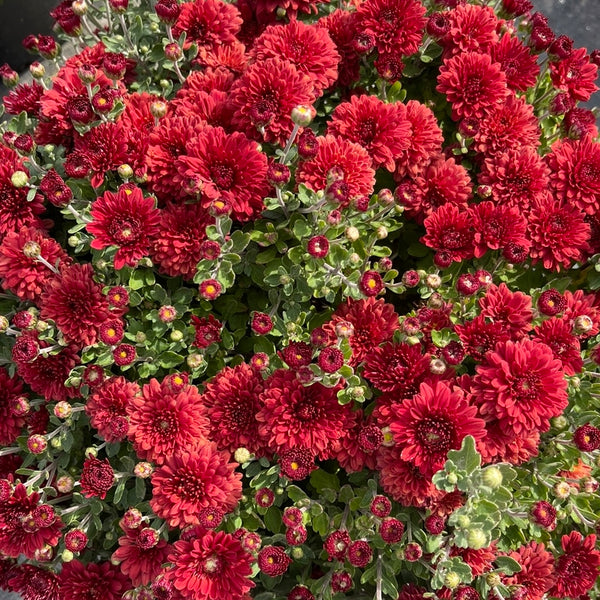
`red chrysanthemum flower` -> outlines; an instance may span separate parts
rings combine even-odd
[[[424,594],[428,593],[426,589],[416,585],[410,583],[405,585],[401,589],[397,600],[424,600],[425,598]]]
[[[351,198],[357,196],[370,196],[373,192],[375,181],[375,173],[371,165],[371,159],[367,151],[362,146],[348,140],[329,135],[319,138],[318,154],[311,160],[301,162],[296,172],[296,182],[305,184],[309,188],[315,191],[325,190],[328,186],[328,175],[333,168],[342,174],[342,180],[348,187],[348,199],[340,205],[347,206]]]
[[[114,483],[115,478],[113,469],[108,459],[100,460],[93,456],[88,456],[84,461],[82,471],[80,477],[81,492],[87,498],[98,496],[102,500],[106,497],[106,493],[110,490]]]
[[[128,429],[127,408],[135,396],[139,395],[140,389],[137,383],[128,381],[122,377],[112,377],[103,382],[99,387],[95,388],[93,392],[88,398],[85,406],[85,410],[90,419],[90,423],[107,442],[111,443],[121,441],[126,437]]]
[[[351,97],[350,101],[339,104],[334,111],[327,127],[328,133],[361,145],[368,153],[371,158],[374,170],[382,166],[391,172],[395,172],[396,164],[395,159],[409,148],[412,131],[412,127],[406,115],[406,106],[400,103],[387,104],[374,96],[362,95]]]
[[[474,254],[476,258],[481,258],[489,250],[498,250],[512,244],[516,244],[524,248],[529,248],[530,244],[526,236],[527,222],[520,209],[515,206],[508,206],[504,204],[496,204],[490,201],[485,201],[473,206],[469,210],[475,232],[474,237],[475,247]]]
[[[422,382],[418,393],[412,399],[394,407],[393,417],[390,426],[395,441],[402,449],[401,458],[415,465],[424,475],[429,476],[443,467],[449,450],[460,448],[461,442],[469,434],[477,440],[485,436],[484,421],[476,417],[477,409],[467,403],[461,391],[453,391],[445,382],[435,382],[432,386]]]
[[[215,221],[201,204],[186,204],[178,205],[168,204],[165,208],[160,210],[160,219],[157,233],[152,240],[150,255],[162,272],[172,277],[181,276],[187,280],[191,280],[196,272],[197,263],[203,258],[202,244],[206,237],[206,227]]]
[[[59,576],[61,597],[73,600],[89,600],[97,597],[106,600],[120,600],[124,592],[131,588],[131,583],[129,578],[120,572],[119,568],[107,561],[95,563],[84,564],[78,560],[63,563]]]
[[[247,364],[243,363],[232,368],[226,367],[219,372],[206,386],[202,399],[210,426],[210,439],[216,443],[218,448],[234,452],[237,448],[244,447],[253,453],[259,455],[264,453],[264,444],[258,432],[259,425],[256,416],[262,405],[260,398],[263,388],[263,381],[261,376]]]
[[[153,495],[149,505],[157,516],[166,520],[170,527],[180,527],[200,524],[199,513],[204,508],[217,508],[227,513],[233,510],[239,501],[242,493],[241,474],[234,471],[238,463],[230,462],[231,456],[227,451],[219,451],[214,443],[202,439],[192,453],[185,451],[167,458],[164,464],[156,470],[152,476]]]
[[[465,259],[471,259],[474,255],[474,234],[472,226],[472,221],[467,211],[461,211],[459,207],[453,204],[444,204],[424,220],[426,235],[421,238],[421,242],[430,248],[445,254],[451,262],[459,262]]]
[[[370,448],[365,448],[365,443],[361,444],[361,439],[367,434],[371,433],[371,428],[383,437],[380,429],[376,426],[369,426],[365,419],[362,410],[350,412],[346,428],[345,434],[333,447],[333,458],[338,461],[341,467],[349,473],[362,471],[364,468],[375,469],[376,451]],[[381,444],[377,444],[378,449]]]
[[[60,245],[37,228],[33,227],[22,227],[19,231],[7,233],[0,245],[0,276],[2,280],[2,287],[13,292],[22,300],[39,301],[42,291],[47,283],[54,275],[50,269],[36,259],[25,255],[23,249],[28,242],[34,242],[40,246],[40,256],[52,265],[67,264],[71,261]]]
[[[21,362],[17,362],[17,372],[33,391],[43,395],[47,401],[61,401],[79,396],[79,389],[74,386],[65,387],[65,383],[71,371],[81,361],[78,353],[79,347],[73,344],[66,346],[57,354],[47,353],[40,354],[33,360]],[[44,340],[39,340],[37,332],[27,332],[26,336],[31,335],[41,350],[51,345]]]
[[[472,195],[472,182],[466,169],[461,165],[457,164],[454,158],[445,158],[440,155],[433,158],[428,165],[423,167],[418,175],[409,184],[403,183],[395,191],[396,200],[405,207],[407,214],[421,224],[431,214],[440,206],[447,204],[454,204],[465,210]]]
[[[52,319],[68,341],[85,346],[92,345],[96,342],[99,328],[111,315],[106,297],[102,292],[102,286],[93,280],[94,271],[91,264],[75,264],[63,267],[59,275],[49,280],[42,295],[40,316],[44,319]]]
[[[444,496],[444,492],[440,490],[432,483],[431,478],[424,475],[412,462],[408,462],[401,459],[402,448],[396,445],[389,447],[382,447],[377,456],[377,468],[380,474],[380,484],[383,490],[392,498],[404,506],[413,506],[419,508],[429,507]]]
[[[261,62],[271,58],[278,58],[288,61],[294,65],[299,72],[308,76],[313,84],[315,96],[319,96],[337,80],[337,68],[340,58],[335,45],[324,28],[306,24],[297,20],[291,20],[287,25],[271,25],[255,40],[250,55],[253,61]]]
[[[590,224],[584,220],[584,214],[576,207],[564,202],[557,202],[552,195],[548,194],[534,201],[528,214],[528,231],[532,244],[530,254],[533,263],[542,262],[545,269],[559,271],[563,268],[568,269],[572,264],[585,258],[588,250],[588,243],[591,233]]]
[[[173,551],[168,560],[174,565],[165,572],[165,576],[181,594],[182,597],[199,599],[204,598],[212,600],[244,600],[246,592],[255,586],[251,579],[254,557],[244,550],[240,541],[231,534],[221,531],[217,532],[209,530],[200,537],[187,541],[182,540],[175,542]]]
[[[232,87],[230,99],[234,114],[231,122],[237,130],[246,134],[249,138],[273,142],[283,146],[286,142],[294,126],[291,117],[292,109],[298,106],[311,106],[315,100],[313,85],[309,77],[298,71],[291,62],[274,58],[252,64]]]
[[[596,142],[588,135],[579,140],[562,140],[555,143],[552,147],[552,152],[546,156],[546,160],[550,170],[550,184],[556,198],[564,200],[590,215],[596,214],[600,209],[600,143]]]
[[[563,314],[562,318],[570,324],[578,338],[585,339],[592,337],[598,334],[600,330],[600,308],[593,294],[587,294],[581,290],[577,290],[573,292],[566,290],[564,296],[566,303],[566,308]],[[578,317],[585,321],[586,327],[581,330],[578,326]]]
[[[236,132],[228,134],[220,127],[215,128],[207,126],[186,144],[186,155],[180,156],[175,162],[182,180],[198,178],[203,198],[208,206],[214,200],[223,199],[231,205],[231,215],[233,219],[243,222],[256,218],[263,210],[263,200],[270,188],[266,178],[268,166],[266,155],[259,151],[256,143],[246,138],[242,133]]]
[[[122,269],[125,265],[135,267],[139,259],[148,254],[151,243],[151,239],[158,232],[159,213],[155,206],[155,201],[153,197],[144,198],[142,190],[136,187],[121,186],[117,193],[107,191],[92,204],[91,209],[92,222],[85,227],[94,237],[91,246],[95,249],[102,249],[109,246],[114,246],[118,248],[114,260],[115,269]]]
[[[481,361],[487,352],[494,349],[497,342],[509,339],[510,335],[503,322],[492,322],[486,321],[484,315],[479,315],[474,320],[464,322],[455,326],[455,331],[459,338],[464,348],[465,352],[477,361]]]
[[[478,130],[474,135],[473,147],[476,151],[489,156],[496,154],[501,154],[509,150],[522,146],[538,147],[540,143],[540,129],[538,120],[534,113],[532,105],[528,103],[524,97],[520,98],[511,93],[503,103],[491,109],[484,118],[478,121]]]
[[[12,409],[16,400],[23,395],[23,385],[17,376],[10,376],[4,367],[0,367],[0,445],[5,446],[9,446],[18,438],[25,423],[25,417],[15,415]]]
[[[549,347],[542,343],[524,338],[518,342],[508,341],[498,343],[494,351],[487,353],[483,363],[476,367],[477,373],[473,381],[473,392],[482,417],[487,421],[498,420],[498,424],[502,431],[519,435],[529,432],[543,432],[548,430],[550,418],[560,415],[568,403],[567,386],[561,361],[554,358],[552,351]]]
[[[357,11],[357,30],[371,35],[375,38],[376,48],[380,54],[407,56],[416,52],[422,39],[426,22],[425,14],[426,10],[422,3],[417,0],[367,0],[359,5]]]
[[[16,565],[8,570],[5,576],[6,585],[3,585],[1,589],[17,592],[23,600],[61,600],[63,597],[60,591],[60,585],[56,574],[52,571],[29,564],[25,563],[20,565]]]
[[[40,99],[44,93],[44,87],[36,81],[29,83],[24,83],[19,85],[4,96],[3,101],[7,114],[16,115],[25,112],[32,117],[37,117],[40,109]]]
[[[541,600],[546,593],[552,586],[554,582],[554,558],[552,554],[546,550],[544,544],[532,541],[527,544],[523,545],[506,555],[517,561],[521,567],[520,571],[512,576],[503,579],[503,583],[510,586],[515,585],[524,586],[526,593],[523,597],[523,600]]]
[[[205,317],[199,318],[193,314],[191,318],[191,322],[195,330],[195,336],[193,346],[203,349],[208,347],[213,343],[219,343],[221,340],[221,334],[222,324],[211,313],[208,318]]]
[[[490,546],[478,549],[466,548],[459,548],[454,546],[450,548],[450,557],[460,556],[464,562],[470,566],[473,576],[477,576],[482,575],[493,568],[493,563],[497,556],[496,544],[493,541]]]
[[[22,483],[18,483],[7,498],[0,503],[0,551],[6,556],[15,558],[21,555],[31,559],[35,558],[36,551],[41,550],[45,545],[56,546],[61,536],[61,531],[63,524],[61,520],[48,505],[40,505],[40,496],[36,491],[29,494]],[[39,518],[40,509],[44,511],[47,519]]]
[[[141,396],[132,397],[126,407],[129,418],[129,430],[128,435],[138,456],[142,459],[152,461],[160,465],[175,454],[183,452],[193,452],[204,443],[209,431],[209,422],[204,413],[202,398],[195,386],[187,385],[180,389],[173,389],[166,380],[161,383],[152,378],[149,383],[143,386]]]
[[[533,320],[532,301],[531,297],[519,291],[511,292],[505,283],[501,283],[499,287],[493,284],[487,289],[485,294],[479,301],[482,316],[487,318],[496,323],[501,323],[512,339],[519,339],[531,330],[531,321]]]
[[[172,116],[168,115],[162,118],[158,126],[151,131],[148,137],[148,147],[145,158],[151,190],[164,202],[181,200],[190,195],[190,184],[180,178],[176,165],[176,159],[186,153],[186,145],[189,140],[193,140],[205,126],[205,121],[196,115],[187,113],[183,116],[179,115]]]
[[[149,585],[161,573],[163,564],[167,562],[168,556],[173,547],[164,539],[157,535],[155,530],[151,530],[155,538],[147,542],[144,535],[144,528],[128,529],[125,535],[118,539],[119,547],[112,555],[111,560],[118,563],[121,573],[129,578],[134,586]]]
[[[237,40],[236,36],[239,32],[242,24],[241,16],[237,8],[220,0],[207,0],[201,1],[196,1],[183,4],[178,18],[173,27],[173,37],[178,38],[183,32],[187,33],[184,48],[189,48],[194,42],[198,47],[211,49],[223,44],[230,44]]]
[[[502,104],[509,93],[506,83],[506,77],[498,63],[492,62],[490,55],[473,52],[459,53],[442,64],[438,78],[437,91],[444,94],[451,105],[453,119],[458,120],[465,117],[473,117],[481,119],[496,106]]]
[[[447,33],[439,40],[444,49],[444,56],[447,57],[468,52],[488,54],[491,47],[497,43],[499,38],[497,32],[501,24],[491,7],[468,4],[460,4],[447,13],[449,27]]]
[[[598,73],[598,66],[590,60],[586,48],[577,48],[572,51],[568,57],[557,61],[550,61],[549,66],[550,73],[553,85],[557,89],[568,93],[571,98],[577,101],[587,102],[595,91],[599,89],[595,83]]]
[[[600,551],[595,549],[596,535],[592,534],[584,537],[577,531],[573,531],[567,535],[563,535],[561,542],[563,553],[557,558],[555,566],[555,584],[549,591],[550,596],[561,598],[577,598],[584,595],[592,589],[600,573]]]
[[[513,90],[524,91],[535,84],[540,71],[540,67],[537,63],[536,58],[518,37],[505,33],[497,44],[493,45],[490,50],[490,54],[493,60],[501,64],[502,69],[506,76],[507,86]]]
[[[510,206],[515,206],[521,211],[527,210],[534,201],[546,195],[548,187],[548,170],[543,161],[534,148],[525,146],[521,146],[490,157],[485,160],[479,175],[479,183],[490,186],[493,199],[498,203]]]
[[[336,389],[323,387],[319,382],[306,387],[298,380],[294,371],[283,369],[279,369],[273,373],[265,383],[265,388],[259,399],[263,405],[256,416],[259,426],[259,433],[268,441],[269,449],[275,452],[281,452],[293,448],[309,449],[315,454],[326,455],[333,443],[344,435],[346,423],[349,415],[347,406],[343,406],[338,403]]]
[[[333,314],[330,322],[325,325],[325,329],[334,336],[336,325],[343,323],[348,323],[353,326],[353,331],[349,338],[352,354],[349,364],[356,366],[366,358],[370,352],[384,342],[391,340],[394,333],[400,327],[398,316],[395,311],[393,305],[385,303],[383,299],[371,298],[356,300],[348,298],[347,302],[339,306]]]

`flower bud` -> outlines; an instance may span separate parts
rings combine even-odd
[[[30,65],[29,69],[31,74],[34,79],[42,79],[45,75],[45,66],[41,63],[36,61]]]
[[[442,286],[442,281],[440,276],[436,274],[428,274],[425,280],[426,286],[433,290],[440,289],[438,288]]]
[[[575,335],[580,335],[585,334],[592,330],[594,326],[593,320],[587,315],[580,315],[575,319],[573,327],[573,331]]]
[[[27,447],[30,452],[35,455],[42,454],[46,450],[47,446],[47,442],[46,438],[42,435],[36,434],[32,434],[27,440]]]
[[[74,480],[70,475],[65,475],[58,478],[56,482],[56,487],[57,491],[64,494],[68,493],[72,491],[74,486]]]
[[[485,485],[493,489],[500,487],[503,481],[503,477],[502,473],[498,467],[491,466],[485,469],[482,474],[482,480]]]
[[[239,447],[234,453],[234,459],[237,463],[242,464],[249,462],[253,458],[253,454],[247,449],[243,447]]]
[[[54,408],[54,414],[57,418],[61,419],[65,419],[72,415],[72,407],[70,403],[66,401],[59,401]]]
[[[86,1],[87,0],[73,0],[71,7],[75,15],[80,17],[85,15],[88,11],[88,7]]]
[[[132,178],[134,173],[132,167],[128,164],[124,164],[120,165],[117,170],[118,173],[121,178],[126,181]]]
[[[467,539],[468,547],[472,549],[477,550],[481,549],[487,546],[488,544],[487,536],[483,530],[479,528],[474,528],[469,531],[467,535]]]
[[[141,479],[145,479],[151,476],[154,470],[152,464],[148,462],[140,462],[135,465],[133,472],[135,476]]]
[[[315,109],[311,106],[306,106],[300,105],[293,108],[291,114],[291,118],[293,123],[301,127],[307,127],[312,121],[316,113]]]
[[[186,360],[187,364],[191,369],[195,369],[200,367],[205,363],[204,358],[201,354],[197,353],[193,353],[188,356]]]
[[[449,571],[444,578],[444,586],[452,590],[456,588],[460,585],[461,581],[459,574],[453,571]]]
[[[176,62],[182,58],[183,54],[182,50],[178,43],[174,42],[166,45],[164,50],[166,58],[172,62]]]
[[[19,189],[27,186],[29,181],[29,177],[26,172],[22,171],[15,171],[11,176],[11,182],[14,187]]]
[[[61,560],[66,563],[71,562],[74,558],[74,554],[72,551],[65,549],[61,554]]]
[[[494,587],[495,587],[501,584],[501,578],[499,574],[494,572],[493,572],[486,574],[486,582],[489,586]]]
[[[360,232],[359,231],[356,227],[352,226],[349,226],[345,231],[345,235],[347,239],[351,242],[354,242],[358,240],[360,236]]]

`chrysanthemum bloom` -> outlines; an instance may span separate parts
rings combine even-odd
[[[523,545],[506,555],[517,561],[521,567],[520,571],[512,576],[503,578],[504,585],[517,585],[524,586],[527,594],[523,596],[523,600],[542,600],[542,598],[554,583],[554,558],[552,554],[546,550],[544,544],[532,541],[527,544]]]
[[[319,96],[336,81],[338,75],[337,68],[340,58],[335,45],[325,28],[307,24],[297,20],[292,20],[284,25],[271,25],[257,38],[252,47],[250,55],[253,62],[262,62],[270,58],[278,58],[288,61],[294,65],[299,72],[308,76],[313,84],[315,95]]]
[[[561,361],[565,374],[572,376],[582,371],[583,366],[583,361],[581,355],[581,347],[579,339],[572,332],[572,328],[569,323],[561,319],[555,317],[547,320],[535,328],[536,337],[551,348],[553,355]]]
[[[524,91],[535,84],[540,71],[536,58],[518,37],[505,33],[497,44],[494,44],[490,49],[490,53],[494,61],[500,63],[503,71],[506,75],[507,85],[510,89],[515,90]]]
[[[157,535],[157,531],[146,528],[139,528],[126,531],[126,535],[122,536],[118,539],[119,547],[112,555],[111,560],[118,563],[120,571],[130,579],[134,586],[147,585],[153,581],[161,572],[163,563],[167,562],[168,555],[172,550],[172,546],[164,539]],[[144,535],[145,530],[149,530],[154,535],[148,536]]]
[[[577,290],[573,292],[566,290],[564,296],[567,305],[562,318],[571,324],[574,333],[580,339],[586,339],[597,335],[600,330],[600,308],[594,295],[590,294],[586,294],[583,290]],[[580,329],[578,320],[582,319],[586,326]]]
[[[525,98],[520,98],[511,93],[502,104],[497,106],[490,110],[484,119],[478,121],[478,131],[475,133],[473,147],[476,151],[490,156],[494,154],[503,153],[512,148],[523,146],[529,146],[536,149],[539,145],[540,133],[539,122],[533,111],[533,106],[526,102]]]
[[[600,144],[596,142],[588,135],[579,140],[562,140],[555,143],[552,147],[551,153],[547,155],[546,161],[550,169],[550,184],[556,198],[566,201],[588,214],[592,215],[600,211]]]
[[[85,565],[77,559],[63,563],[59,577],[61,594],[63,598],[68,598],[72,600],[88,600],[95,597],[100,597],[104,600],[120,600],[124,592],[132,586],[128,577],[120,572],[118,567],[107,561],[92,563]]]
[[[467,211],[461,211],[455,204],[444,204],[424,220],[426,235],[421,238],[421,242],[438,253],[443,252],[452,261],[457,262],[474,257],[474,235],[471,219]]]
[[[374,96],[362,95],[351,97],[350,101],[341,103],[336,107],[328,124],[327,132],[335,136],[354,142],[362,146],[368,153],[371,158],[374,170],[382,166],[394,173],[396,166],[396,158],[409,148],[412,131],[412,127],[406,115],[406,106],[400,103],[387,104]]]
[[[600,448],[600,429],[591,425],[588,423],[581,426],[576,429],[573,435],[573,440],[578,449],[583,452],[591,452]]]
[[[113,469],[108,459],[100,460],[93,456],[88,456],[84,462],[82,471],[80,477],[81,491],[84,496],[88,498],[96,496],[102,500],[113,485],[115,477]]]
[[[481,310],[481,315],[497,323],[501,323],[506,330],[513,339],[519,339],[531,330],[531,321],[533,320],[532,301],[531,297],[519,291],[511,292],[505,283],[501,283],[499,287],[493,284],[488,288],[485,295],[478,300]]]
[[[79,396],[79,390],[76,386],[65,387],[65,383],[72,369],[81,361],[78,353],[79,347],[71,343],[56,354],[47,353],[39,356],[33,360],[25,362],[17,362],[17,372],[33,391],[43,395],[47,401],[61,401]],[[50,343],[37,339],[36,332],[27,332],[27,335],[31,335],[37,342],[41,349],[48,347]]]
[[[294,371],[285,369],[279,369],[273,373],[265,383],[265,388],[260,397],[262,406],[256,416],[259,426],[259,432],[268,442],[269,449],[275,452],[281,452],[293,448],[310,449],[314,454],[326,454],[333,443],[344,435],[345,425],[348,418],[348,407],[340,405],[337,400],[336,389],[325,387],[318,383],[305,387],[298,380]]]
[[[474,576],[482,575],[493,568],[493,563],[496,558],[498,553],[496,547],[496,543],[492,542],[489,546],[477,549],[469,548],[461,548],[454,546],[450,548],[450,557],[460,556],[465,563],[469,565]]]
[[[577,598],[584,595],[592,589],[600,571],[600,552],[595,549],[596,535],[592,534],[584,537],[577,531],[573,531],[567,535],[562,536],[561,545],[564,552],[557,559],[555,565],[555,584],[549,591],[550,596],[562,598]]]
[[[78,343],[84,346],[91,345],[96,342],[99,328],[103,322],[111,317],[106,297],[102,292],[102,286],[93,280],[93,268],[90,263],[69,265],[62,268],[60,274],[48,281],[41,298],[41,319],[53,319],[67,340]]]
[[[266,546],[260,550],[257,561],[259,567],[262,572],[271,577],[276,577],[284,574],[292,561],[286,553],[283,547],[279,546]]]
[[[548,184],[548,169],[534,148],[525,146],[521,146],[493,156],[485,160],[479,175],[479,184],[490,186],[493,199],[498,203],[510,206],[515,206],[521,211],[527,210],[534,201],[547,194]]]
[[[441,38],[440,43],[444,48],[444,57],[449,57],[460,53],[473,52],[487,54],[492,46],[498,42],[498,36],[497,31],[500,25],[492,7],[467,4],[460,4],[447,13],[449,28],[446,34]]]
[[[244,550],[240,541],[231,534],[222,531],[216,532],[209,530],[201,536],[188,541],[180,540],[175,543],[173,553],[168,557],[173,566],[165,571],[165,576],[181,594],[182,597],[199,599],[204,598],[211,600],[242,600],[246,592],[256,585],[251,581],[253,556]]]
[[[16,416],[12,410],[15,400],[23,395],[23,385],[17,376],[10,377],[8,373],[4,367],[0,367],[0,444],[4,446],[8,446],[12,444],[20,434],[25,422],[24,416]]]
[[[393,499],[405,506],[413,506],[419,508],[424,508],[430,506],[444,496],[444,492],[436,488],[429,477],[424,475],[413,463],[402,460],[400,456],[403,450],[399,445],[388,447],[382,447],[377,456],[377,469],[380,474],[380,484],[383,490]]]
[[[376,48],[380,54],[393,54],[401,56],[407,56],[416,52],[422,39],[426,22],[425,14],[426,10],[422,3],[417,0],[367,0],[359,5],[357,12],[357,30],[372,35],[375,39]]]
[[[19,85],[4,96],[3,101],[7,114],[16,115],[25,112],[32,117],[37,117],[40,109],[40,99],[44,92],[44,88],[36,81],[29,83],[24,83]]]
[[[61,535],[61,530],[64,526],[60,518],[55,514],[51,508],[46,509],[46,519],[34,518],[39,515],[40,495],[36,492],[28,493],[23,483],[18,483],[12,491],[11,495],[4,501],[0,502],[0,551],[6,556],[15,558],[22,554],[33,560],[36,552],[40,550],[47,544],[53,547],[57,545]]]
[[[71,261],[60,245],[38,228],[25,226],[14,232],[8,232],[0,244],[0,276],[2,280],[2,286],[16,294],[22,300],[39,301],[42,291],[47,283],[54,275],[50,269],[36,259],[26,255],[23,250],[27,242],[34,242],[39,245],[41,257],[51,264],[67,264]]]
[[[432,386],[422,382],[418,394],[395,408],[390,426],[395,441],[402,450],[400,458],[415,465],[427,477],[443,467],[449,450],[460,448],[462,441],[469,434],[477,440],[485,436],[484,422],[476,416],[477,410],[475,406],[470,406],[461,392],[453,391],[445,382],[435,382]]]
[[[313,470],[318,469],[314,462],[314,454],[311,450],[298,448],[292,448],[282,452],[279,458],[279,463],[281,475],[293,481],[300,481],[308,477]]]
[[[160,209],[160,219],[158,232],[152,240],[150,252],[153,261],[158,264],[161,271],[172,277],[181,276],[187,280],[191,280],[196,272],[196,265],[202,258],[202,244],[206,237],[206,226],[214,222],[214,218],[199,204],[185,204],[179,205],[167,204],[164,209]]]
[[[343,529],[334,531],[328,535],[323,545],[324,550],[328,553],[328,560],[335,560],[342,561],[345,559],[351,540],[350,536],[346,530]]]
[[[270,188],[266,178],[268,166],[266,155],[259,151],[255,142],[249,140],[242,133],[236,132],[228,134],[221,128],[207,126],[186,144],[186,154],[177,159],[177,169],[183,181],[196,176],[200,181],[203,200],[209,205],[214,200],[223,199],[231,205],[231,218],[243,222],[250,220],[258,216],[263,208],[263,199]]]
[[[87,400],[85,410],[90,419],[90,423],[108,443],[121,441],[126,437],[128,428],[127,415],[127,408],[135,396],[139,394],[140,389],[136,382],[128,382],[124,377],[112,377],[94,390]]]
[[[211,313],[208,318],[205,317],[199,318],[193,314],[191,318],[191,322],[195,330],[195,336],[193,346],[203,349],[208,347],[213,343],[219,343],[221,340],[221,334],[222,324]]]
[[[57,576],[53,571],[41,568],[30,564],[24,563],[10,568],[2,580],[4,584],[2,589],[18,592],[23,600],[61,600],[63,597],[60,591],[60,585]]]
[[[229,44],[236,41],[236,36],[240,30],[242,22],[238,9],[233,5],[217,0],[207,0],[202,2],[198,0],[183,4],[178,18],[173,27],[173,37],[178,38],[183,32],[187,33],[184,48],[188,48],[194,43],[199,47],[214,48],[222,44]]]
[[[354,327],[349,339],[353,354],[349,362],[350,366],[355,366],[364,360],[371,351],[382,343],[391,339],[395,331],[400,327],[397,315],[392,304],[386,304],[383,299],[370,298],[357,300],[348,298],[347,302],[339,306],[333,314],[330,322],[325,325],[325,329],[335,334],[336,325],[345,322],[349,323]]]
[[[228,451],[219,451],[213,442],[202,440],[193,453],[185,451],[167,458],[164,464],[156,470],[152,476],[153,495],[149,505],[157,516],[166,520],[170,527],[180,527],[199,524],[198,513],[202,508],[215,507],[227,512],[232,511],[240,500],[242,492],[241,473],[234,472],[238,463],[230,462],[231,456]]]
[[[497,419],[499,427],[507,433],[543,432],[548,430],[550,418],[560,415],[568,403],[567,386],[561,361],[554,358],[552,350],[544,344],[524,338],[518,342],[508,341],[498,343],[494,351],[488,353],[483,363],[476,367],[477,373],[473,381],[473,390],[482,417],[487,421]]]
[[[263,381],[261,375],[245,363],[233,367],[224,367],[207,385],[201,398],[209,424],[210,430],[208,437],[216,443],[218,448],[234,452],[237,448],[244,447],[254,454],[264,454],[264,444],[258,432],[259,425],[256,416],[262,405],[259,398],[263,388]]]
[[[286,60],[273,58],[252,64],[232,87],[230,99],[234,112],[232,123],[235,128],[250,138],[285,145],[294,125],[291,119],[291,110],[297,106],[311,106],[316,101],[312,82],[308,76],[298,71],[292,63]]]
[[[591,61],[586,48],[577,48],[572,51],[569,57],[556,61],[550,61],[549,66],[550,73],[553,85],[556,89],[564,91],[568,93],[570,97],[577,101],[587,102],[595,91],[599,89],[595,83],[598,72],[598,66]]]
[[[377,425],[370,425],[364,417],[362,409],[350,413],[344,436],[339,439],[333,446],[332,453],[332,458],[338,461],[341,467],[348,473],[358,472],[366,468],[375,469],[376,454],[383,440],[383,435],[380,429]],[[363,443],[366,437],[368,442],[377,437],[377,433],[381,436],[381,440],[377,443]],[[368,435],[374,433],[374,435]]]
[[[498,63],[493,62],[489,55],[472,52],[460,53],[445,61],[440,68],[437,91],[445,95],[452,108],[452,116],[455,121],[468,116],[482,119],[488,111],[501,104],[509,93],[506,83],[506,77]]]
[[[144,198],[141,189],[122,186],[117,193],[107,191],[92,204],[91,209],[92,222],[85,226],[94,237],[90,245],[95,249],[102,249],[109,246],[116,246],[118,249],[115,255],[114,264],[116,269],[122,269],[125,265],[135,267],[139,259],[145,256],[149,253],[152,238],[158,231],[159,213],[155,206],[155,201],[153,197]]]
[[[469,212],[473,221],[475,249],[474,254],[476,258],[480,258],[490,250],[498,250],[511,244],[517,244],[523,247],[529,248],[530,244],[526,236],[527,226],[527,221],[519,207],[502,204],[496,204],[490,201],[485,201],[470,207]]]
[[[411,182],[409,188],[405,188],[401,185],[396,191],[396,201],[406,208],[407,214],[422,224],[425,218],[431,214],[440,206],[446,204],[454,204],[464,209],[468,207],[468,202],[472,196],[472,182],[466,169],[455,162],[454,158],[445,158],[441,155],[433,156],[430,163],[422,168],[420,172]]]
[[[126,407],[129,418],[129,430],[128,435],[139,458],[152,461],[159,465],[164,463],[167,458],[179,452],[192,452],[204,442],[209,430],[209,421],[204,415],[202,398],[194,385],[187,385],[179,390],[174,390],[165,382],[160,383],[154,378],[142,387],[142,395],[131,397]]]
[[[341,178],[348,187],[348,200],[341,205],[346,207],[353,196],[368,196],[372,194],[375,181],[374,172],[368,152],[362,146],[348,140],[329,135],[319,138],[318,154],[311,161],[302,161],[296,172],[296,183],[303,183],[309,188],[315,191],[325,190],[328,186],[328,175],[332,169],[340,170]]]
[[[185,152],[186,143],[205,127],[205,122],[196,115],[188,114],[184,116],[173,116],[169,114],[161,119],[158,126],[151,131],[148,137],[148,147],[145,158],[150,184],[150,188],[162,202],[181,200],[190,194],[185,181],[181,180],[174,161]]]

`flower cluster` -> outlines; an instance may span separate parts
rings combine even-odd
[[[22,83],[7,65],[0,72],[10,90],[2,105],[9,117],[0,128],[0,588],[20,593],[24,600],[340,600],[345,597],[402,600],[524,600],[592,598],[599,594],[600,483],[600,144],[594,111],[581,107],[595,93],[600,56],[555,33],[528,0],[363,0],[337,5],[311,0],[63,0],[52,12],[57,36],[28,35],[25,48],[54,64],[34,62],[31,83]],[[59,41],[76,49],[64,58]]]

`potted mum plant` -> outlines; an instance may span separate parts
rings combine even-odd
[[[334,4],[312,0],[157,0],[65,0],[54,10],[58,38],[30,37],[27,45],[58,67],[51,78],[42,62],[32,64],[33,82],[21,84],[7,65],[0,72],[13,89],[4,99],[0,173],[0,589],[18,592],[24,600],[340,600],[344,598],[381,600],[576,599],[597,597],[600,556],[597,540],[600,407],[600,146],[594,113],[579,106],[594,94],[600,56],[556,35],[529,1],[373,0]],[[76,50],[68,59],[60,53],[66,41]]]

